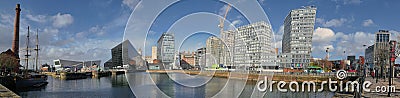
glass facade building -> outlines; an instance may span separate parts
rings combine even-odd
[[[157,59],[161,61],[165,68],[166,69],[173,69],[174,64],[175,52],[174,36],[173,33],[163,33],[162,35],[157,42]]]
[[[287,67],[296,68],[307,68],[310,62],[311,56],[312,40],[314,29],[315,20],[316,14],[316,7],[312,6],[307,6],[302,8],[291,10],[289,14],[286,17],[284,23],[284,31],[282,43],[282,52],[288,54],[287,59],[290,59],[289,62],[281,62],[281,66],[284,67],[289,68]]]

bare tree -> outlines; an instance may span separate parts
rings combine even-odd
[[[3,68],[7,70],[14,70],[14,72],[18,70],[19,62],[18,64],[18,59],[14,56],[8,54],[2,53],[0,55],[0,64],[1,68]]]
[[[386,72],[387,74],[386,70],[387,72],[386,66],[389,66],[389,55],[390,57],[389,52],[389,50],[387,49],[378,49],[377,52],[378,52],[375,59],[376,59],[377,63],[375,64],[379,66],[378,67],[380,73],[380,77],[384,79],[386,78]]]

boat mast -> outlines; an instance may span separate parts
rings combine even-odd
[[[38,30],[37,28],[36,41],[36,48],[34,49],[36,52],[36,57],[35,61],[36,65],[35,63],[36,67],[35,65],[35,70],[38,71],[38,66],[39,66],[38,62],[39,58],[39,49],[40,51],[39,46],[38,34]]]
[[[29,25],[28,28],[27,40],[26,43],[27,41],[26,46],[26,55],[25,56],[26,64],[25,68],[26,66],[26,72],[28,70],[29,56],[30,56],[29,53],[29,35],[30,31],[29,30]]]

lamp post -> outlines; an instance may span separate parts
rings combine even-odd
[[[325,69],[325,64],[328,62],[329,58],[329,48],[326,48],[326,53],[327,53],[326,57],[326,61],[324,61],[323,66]],[[332,66],[330,66],[330,70],[332,70]]]
[[[363,66],[363,73],[364,75],[363,75],[365,77],[368,75],[366,74],[366,68],[368,67],[366,66],[367,64],[364,64],[362,65]],[[367,49],[365,48],[367,45],[363,45],[364,49]],[[366,60],[364,59],[364,60]],[[364,51],[365,51],[365,50]],[[365,53],[365,52],[364,52]]]
[[[393,82],[392,78],[393,74],[393,70],[392,63],[394,63],[396,58],[395,52],[396,42],[397,41],[390,41],[390,53],[389,51],[390,56],[389,67],[390,68],[389,71],[390,72],[389,75],[389,87],[391,87]],[[388,93],[388,97],[391,97],[391,88],[389,88]]]

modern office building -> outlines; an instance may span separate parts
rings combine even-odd
[[[292,60],[291,56],[292,58],[291,53],[281,53],[279,54],[278,55],[278,65],[281,67],[288,68],[284,66],[286,65],[284,64],[290,64],[286,66],[289,66],[291,64]]]
[[[389,48],[390,34],[388,30],[379,30],[379,31],[375,33],[374,56],[374,61],[376,61],[374,65],[380,65],[389,66]]]
[[[225,55],[223,51],[224,51],[224,46],[225,46],[220,38],[214,37],[216,36],[213,36],[209,37],[206,41],[206,53],[210,54],[211,57],[212,55],[216,63],[214,64],[220,65],[224,65],[225,63]]]
[[[250,70],[274,69],[276,69],[279,67],[276,65],[277,56],[275,53],[275,46],[273,43],[273,33],[271,27],[271,25],[263,21],[258,22],[247,25],[241,26],[237,28],[237,32],[234,36],[234,54],[233,59],[235,68]]]
[[[157,59],[161,61],[165,68],[166,69],[171,69],[176,68],[176,66],[174,67],[175,50],[175,46],[174,37],[173,33],[163,33],[162,35],[157,42]]]
[[[305,7],[293,10],[292,9],[286,17],[284,23],[284,31],[282,43],[282,52],[284,53],[288,53],[292,54],[288,58],[292,59],[290,63],[281,63],[282,66],[288,68],[288,67],[293,68],[307,68],[310,62],[311,57],[312,39],[313,34],[316,15],[316,7],[312,6],[307,6]]]
[[[200,60],[206,53],[206,48],[204,47],[202,48],[200,48],[196,50],[195,55],[195,60],[194,63],[195,61],[195,66],[198,67],[200,66]]]
[[[369,46],[366,50],[365,48],[365,56],[366,64],[369,65],[370,68],[379,67],[381,66],[374,66],[377,65],[383,65],[387,67],[389,66],[389,48],[390,36],[390,32],[387,30],[379,30],[379,31],[375,33],[375,41],[374,45]]]
[[[220,34],[222,42],[226,45],[223,52],[224,52],[225,58],[224,58],[225,60],[224,65],[229,68],[235,68],[231,66],[233,66],[233,61],[232,63],[233,59],[234,51],[233,52],[234,48],[234,44],[235,34],[238,32],[235,30],[227,30],[229,31],[224,31]]]
[[[370,47],[369,45],[367,49],[365,49],[365,62],[368,67],[369,65],[369,68],[373,68],[374,66],[374,45],[371,45]]]
[[[112,47],[111,52],[112,58],[109,60],[104,64],[104,68],[107,69],[120,68],[129,67],[130,70],[143,70],[147,69],[147,66],[145,66],[145,61],[141,55],[139,53],[132,45],[129,40],[126,40],[124,41],[113,48]]]

